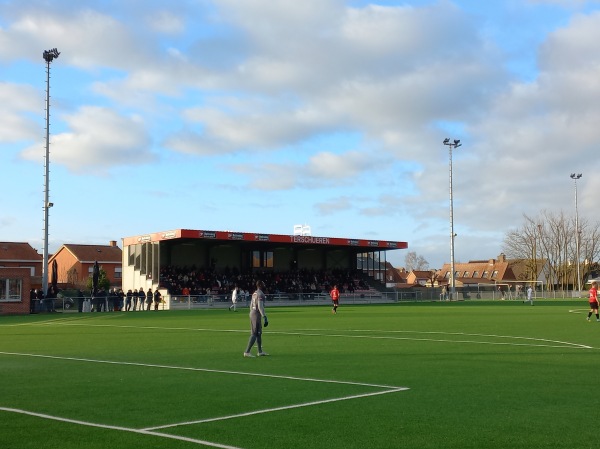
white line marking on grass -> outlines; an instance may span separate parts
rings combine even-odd
[[[578,314],[587,313],[589,310],[589,308],[585,309],[571,309],[567,312],[572,313],[574,313]]]
[[[225,374],[249,376],[301,381],[308,382],[327,383],[368,387],[373,388],[379,388],[395,390],[396,389],[406,389],[406,387],[383,385],[357,382],[300,377],[279,375],[235,371],[211,369],[192,367],[187,367],[164,365],[133,362],[114,361],[69,357],[45,355],[41,354],[21,353],[8,352],[0,351],[0,354],[7,355],[27,357],[32,357],[93,363],[99,363],[116,365],[145,367],[154,368],[178,370]]]
[[[122,431],[159,437],[189,442],[201,445],[223,449],[243,449],[238,447],[202,440],[181,436],[157,432],[145,429],[137,429],[118,426],[107,425],[71,419],[19,409],[0,407],[0,411],[22,414],[45,419],[98,428]]]
[[[394,333],[451,335],[523,340],[551,343],[554,344],[543,344],[498,342],[475,340],[459,340],[424,338],[371,335],[362,335],[330,334],[331,329],[305,329],[307,330],[289,331],[279,331],[269,330],[269,335],[321,336],[341,338],[352,338],[418,341],[424,341],[450,343],[461,343],[512,346],[542,347],[557,348],[590,349],[596,348],[582,344],[529,337],[495,335],[491,334],[481,334],[459,333],[432,331],[416,331],[394,330],[385,331],[379,330],[338,330],[338,332],[349,332]],[[194,328],[150,326],[140,326],[124,325],[77,323],[70,321],[53,322],[53,324],[78,326],[127,328],[157,330],[193,331],[204,332],[241,333],[247,333],[247,330],[222,329]]]
[[[191,425],[217,421],[233,419],[243,417],[286,410],[306,407],[329,403],[380,395],[409,390],[406,388],[395,388],[388,390],[355,395],[344,397],[322,400],[304,403],[259,410],[232,415],[185,422],[171,424],[147,428],[143,430],[152,430],[168,428],[187,425]]]
[[[342,330],[345,332],[361,332],[384,333],[430,334],[468,336],[509,339],[537,341],[556,344],[547,344],[517,343],[468,340],[434,339],[430,338],[399,337],[393,336],[361,335],[333,334],[327,334],[331,330],[315,329],[307,329],[308,333],[304,332],[271,332],[293,335],[321,336],[336,337],[375,339],[405,340],[418,341],[446,342],[451,343],[462,343],[517,346],[542,347],[584,349],[596,349],[593,347],[586,345],[574,343],[529,337],[495,335],[491,334],[480,334],[458,333],[433,331],[429,332],[423,331],[413,331],[391,330],[387,331],[377,330]]]

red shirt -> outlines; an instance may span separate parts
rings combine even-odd
[[[336,288],[335,288],[331,290],[330,295],[333,301],[339,300],[339,290]]]
[[[598,302],[597,295],[597,288],[592,287],[589,292],[589,302],[592,303],[596,303]]]

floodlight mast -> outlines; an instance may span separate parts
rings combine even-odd
[[[48,240],[49,230],[48,226],[49,212],[49,208],[53,206],[49,199],[49,155],[50,101],[50,63],[59,56],[60,53],[55,48],[43,51],[43,57],[46,62],[46,109],[45,164],[44,195],[44,202],[43,206],[44,214],[44,227],[43,250],[42,281],[42,288],[44,295],[47,295],[48,289]]]
[[[578,220],[578,199],[577,184],[577,180],[581,178],[583,174],[577,174],[573,173],[569,176],[574,180],[575,192],[575,212],[576,244],[576,268],[577,272],[578,292],[578,298],[581,294],[582,287],[581,285],[580,262],[580,232]]]
[[[454,245],[454,240],[456,236],[454,230],[453,207],[453,177],[452,154],[452,150],[461,146],[460,140],[455,139],[451,143],[449,137],[443,140],[443,144],[449,147],[449,185],[450,207],[450,263],[451,267],[450,280],[450,298],[454,300],[456,299],[455,294],[456,289],[455,282],[455,268]]]

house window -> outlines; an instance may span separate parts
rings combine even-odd
[[[22,300],[22,279],[18,279],[0,278],[0,302],[13,302]]]
[[[464,276],[465,278],[470,277],[470,273],[469,271],[465,271],[463,274],[463,278]]]
[[[447,271],[444,276],[447,280],[448,279],[450,278],[450,274],[449,271]]]
[[[491,278],[496,278],[498,275],[498,271],[496,270],[495,269],[492,273]]]
[[[120,267],[115,267],[114,276],[115,279],[122,279],[122,268]]]
[[[474,271],[473,273],[473,277],[476,278],[480,277],[479,276],[479,271]]]
[[[483,270],[482,278],[487,278],[489,273],[486,269],[484,272]]]

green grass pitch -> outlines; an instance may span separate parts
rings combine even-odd
[[[516,301],[343,306],[332,316],[329,306],[267,308],[270,324],[263,334],[264,346],[270,357],[242,358],[249,334],[247,308],[232,313],[226,309],[88,314],[66,313],[0,317],[0,447],[5,449],[138,448],[326,449],[405,448],[527,448],[595,448],[598,444],[598,378],[600,371],[600,323],[586,321],[586,301],[537,301],[534,307]]]

